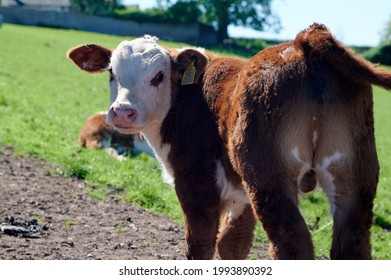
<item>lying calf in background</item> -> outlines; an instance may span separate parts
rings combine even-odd
[[[106,123],[107,112],[100,112],[94,114],[87,118],[79,135],[78,143],[82,147],[100,149],[105,149],[111,155],[115,157],[119,160],[124,160],[124,154],[131,152],[138,154],[142,152],[153,156],[153,152],[141,133],[126,135],[118,132],[110,128]]]

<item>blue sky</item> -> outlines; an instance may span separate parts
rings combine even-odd
[[[239,37],[252,37],[286,39],[293,39],[297,33],[304,29],[314,22],[324,23],[338,39],[348,45],[365,45],[374,46],[378,44],[382,32],[391,18],[391,0],[274,0],[273,5],[275,13],[279,16],[282,28],[279,34],[268,32],[259,32],[249,29],[231,26],[229,29],[230,36]],[[143,9],[156,5],[156,0],[125,0],[124,3],[133,4],[137,4]]]

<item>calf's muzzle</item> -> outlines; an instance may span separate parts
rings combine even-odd
[[[138,113],[137,110],[132,107],[114,106],[112,106],[109,111],[108,116],[108,124],[111,125],[123,127],[130,127],[138,117]]]

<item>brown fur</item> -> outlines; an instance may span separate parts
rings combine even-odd
[[[222,159],[227,175],[232,182],[240,183],[240,179],[230,165],[225,148],[218,134],[215,118],[202,94],[203,72],[207,62],[203,56],[195,57],[194,50],[188,50],[183,53],[178,54],[171,50],[173,61],[173,70],[172,81],[173,87],[171,108],[163,123],[161,131],[163,143],[171,143],[171,151],[168,159],[172,164],[175,176],[175,187],[177,195],[183,210],[186,222],[186,238],[189,246],[187,254],[189,259],[209,259],[213,257],[216,245],[221,259],[241,259],[247,256],[251,247],[253,234],[255,226],[255,218],[251,209],[245,210],[245,215],[236,220],[232,220],[223,217],[222,223],[219,227],[219,217],[223,215],[221,202],[215,178],[216,160]],[[197,72],[200,76],[197,84],[185,86],[179,86],[184,70],[191,61],[195,61]]]
[[[375,146],[373,119],[372,83],[391,90],[391,73],[360,58],[337,41],[323,25],[314,24],[299,34],[294,41],[265,49],[249,60],[218,57],[210,53],[202,54],[195,50],[168,50],[172,58],[172,104],[161,128],[162,142],[172,144],[168,159],[173,170],[176,192],[185,217],[189,259],[212,259],[216,246],[222,259],[245,258],[250,248],[255,224],[254,214],[260,219],[270,241],[270,252],[273,259],[314,259],[314,254],[310,233],[297,205],[299,190],[306,192],[313,190],[317,179],[328,186],[323,186],[328,192],[331,206],[335,208],[331,259],[371,259],[369,231],[373,216],[372,208],[378,179],[379,169]],[[247,207],[238,219],[231,219],[223,211],[224,207],[215,176],[217,160],[221,161],[228,179],[235,186],[243,186],[251,201],[251,208]],[[100,60],[100,68],[83,70],[91,72],[103,70],[109,61],[104,61],[107,52],[103,49],[99,55],[90,54],[87,46],[72,51],[69,55],[80,68],[87,62]],[[182,86],[181,81],[184,71],[192,61],[196,69],[198,83]],[[306,163],[309,169],[300,177],[300,172]],[[75,61],[72,52],[82,53]],[[329,160],[333,155],[337,155],[337,161]]]
[[[79,67],[84,70],[92,73],[96,72],[100,72],[107,69],[111,56],[111,50],[108,49],[95,44],[88,44],[83,46],[79,46],[69,50],[67,56]]]
[[[100,113],[95,113],[88,118],[85,122],[80,132],[78,142],[81,147],[92,148],[106,148],[110,147],[116,149],[126,149],[130,151],[133,147],[133,137],[139,137],[132,135],[124,135],[112,130],[105,122],[106,118],[106,114]]]
[[[220,226],[220,231],[218,235],[217,244],[218,251],[220,256],[223,256],[224,259],[245,259],[248,255],[250,251],[252,243],[253,235],[254,230],[256,221],[254,217],[253,211],[250,205],[248,205],[243,212],[240,217],[234,220],[230,219],[227,214],[223,215]]]
[[[337,150],[344,153],[344,159],[333,164],[327,169],[333,177],[336,190],[333,243],[331,253],[332,259],[370,259],[369,230],[372,219],[372,209],[379,171],[374,139],[371,82],[391,89],[391,73],[361,59],[336,41],[324,26],[315,24],[298,35],[295,41],[266,49],[248,61],[232,58],[211,57],[201,80],[204,99],[200,96],[201,85],[194,85],[192,89],[180,87],[179,91],[186,91],[186,102],[193,104],[196,97],[199,104],[206,102],[204,111],[193,107],[192,118],[181,118],[189,114],[174,112],[172,118],[179,115],[184,125],[194,122],[204,129],[218,131],[216,142],[219,146],[203,147],[203,157],[210,151],[216,151],[210,161],[210,165],[217,156],[224,159],[224,166],[232,181],[242,181],[252,200],[253,207],[271,241],[271,256],[276,259],[314,259],[312,241],[306,224],[297,206],[298,187],[304,192],[314,190],[316,181],[321,174],[316,174],[315,169],[310,169],[298,184],[295,180],[299,172],[299,165],[295,164],[289,149],[297,145],[302,157],[314,167]],[[208,218],[196,224],[198,234],[204,238],[209,235],[208,244],[212,248],[216,227],[209,213]],[[196,205],[205,211],[217,202],[215,191],[209,190],[208,200],[203,197],[195,201],[210,201],[208,205]],[[189,139],[174,138],[178,146],[184,146],[193,152],[193,147],[188,147]],[[196,165],[208,162],[205,158],[185,158]],[[171,157],[172,164],[184,166],[183,162]],[[216,123],[200,124],[198,118],[208,122],[212,119]],[[316,140],[311,139],[315,130],[319,134]],[[187,182],[182,185],[188,192],[190,188]],[[208,170],[213,167],[202,169],[195,167],[190,170]],[[188,205],[188,201],[179,199],[183,205]],[[166,118],[166,122],[172,124],[171,118]],[[211,180],[206,174],[205,181]],[[191,212],[184,215],[191,217]],[[188,240],[195,238],[189,235]],[[193,118],[196,113],[197,121]]]

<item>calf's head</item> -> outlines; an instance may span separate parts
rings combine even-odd
[[[114,51],[94,44],[79,46],[68,51],[68,57],[81,69],[90,73],[96,73],[106,71],[110,73],[109,85],[110,89],[110,106],[106,121],[111,127],[124,134],[132,134],[142,131],[152,124],[158,124],[163,121],[171,106],[173,95],[173,87],[180,86],[183,82],[182,77],[190,73],[195,75],[185,82],[195,83],[203,72],[207,62],[206,56],[193,49],[186,49],[182,51],[170,50],[157,45],[157,38],[146,35],[142,38],[121,42]]]

